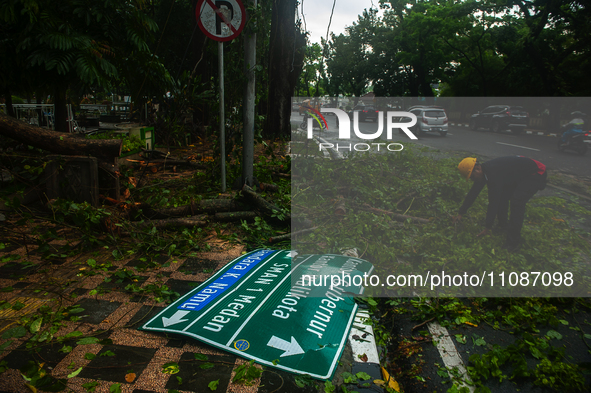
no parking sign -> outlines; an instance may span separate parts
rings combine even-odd
[[[237,0],[199,0],[196,7],[196,17],[200,28],[211,39],[222,42],[229,41],[237,37],[244,27],[246,16],[243,4]]]

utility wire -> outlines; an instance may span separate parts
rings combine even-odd
[[[336,0],[334,0],[329,21],[327,28],[326,40],[326,44],[328,44],[328,40],[330,27],[332,20],[336,3]]]

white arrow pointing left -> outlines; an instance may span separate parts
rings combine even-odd
[[[176,313],[169,318],[163,317],[162,319],[164,328],[165,327],[166,327],[187,321],[187,319],[181,319],[191,311],[187,311],[179,310]]]
[[[285,351],[285,352],[279,356],[282,357],[303,354],[304,352],[302,348],[293,336],[291,338],[291,342],[282,339],[275,336],[272,336],[267,345],[268,346]]]

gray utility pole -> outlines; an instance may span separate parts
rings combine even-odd
[[[254,136],[255,102],[256,98],[255,87],[256,46],[256,36],[255,29],[250,24],[244,42],[244,71],[247,76],[247,81],[244,92],[243,113],[243,122],[244,126],[243,135],[242,179],[244,183],[252,187],[254,182],[253,177],[254,145]],[[257,7],[257,0],[250,0],[250,5]]]
[[[224,55],[223,48],[223,42],[218,42],[218,54],[219,76],[220,116],[220,139],[221,161],[221,191],[224,192],[226,191],[226,175],[225,160],[226,156],[225,151],[225,126],[224,97],[224,68],[223,59]]]

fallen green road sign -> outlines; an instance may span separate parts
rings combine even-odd
[[[362,293],[363,287],[349,286],[345,289],[332,285],[330,280],[316,281],[301,279],[302,275],[344,275],[357,276],[371,273],[373,267],[369,262],[356,258],[337,255],[304,255],[295,257],[293,251],[257,250],[230,262],[205,282],[173,303],[144,325],[142,330],[182,334],[265,365],[300,374],[306,374],[319,379],[329,379],[333,374],[343,349],[357,309],[353,296]]]

